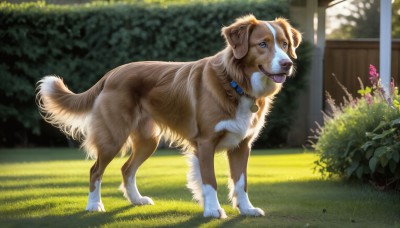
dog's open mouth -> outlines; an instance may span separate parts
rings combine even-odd
[[[272,74],[269,73],[260,65],[258,66],[260,70],[263,74],[267,76],[276,83],[284,83],[286,79],[286,73]]]

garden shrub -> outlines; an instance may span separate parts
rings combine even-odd
[[[112,3],[93,3],[81,5],[47,5],[43,2],[18,4],[0,3],[0,72],[2,83],[0,83],[0,120],[3,127],[0,130],[0,146],[9,146],[33,144],[46,146],[66,142],[63,136],[42,121],[35,103],[35,83],[44,76],[54,74],[61,76],[72,91],[81,92],[86,90],[111,69],[128,62],[150,60],[177,61],[191,61],[212,55],[224,48],[225,44],[220,32],[222,26],[231,24],[237,17],[251,13],[260,19],[271,20],[279,16],[288,17],[289,1],[267,1],[253,0],[249,1],[214,2],[206,4],[199,3],[172,5],[159,5],[133,4],[120,2]],[[305,73],[309,60],[307,50],[304,45],[299,49],[296,77],[288,80],[273,107],[279,111],[279,115],[274,115],[274,110],[268,120],[267,126],[257,145],[270,146],[284,144],[287,135],[280,133],[288,131],[292,122],[296,94],[305,84]]]
[[[391,82],[390,94],[386,94],[380,82],[379,75],[376,71],[375,67],[370,65],[370,80],[373,87],[364,87],[360,80],[361,88],[358,92],[362,96],[359,98],[354,98],[345,90],[347,97],[343,105],[337,106],[328,93],[328,102],[331,112],[324,115],[324,126],[318,128],[312,138],[318,140],[312,145],[319,157],[315,164],[315,169],[320,172],[323,176],[331,176],[335,175],[342,176],[352,179],[357,179],[370,182],[375,186],[382,189],[389,188],[400,190],[400,97],[398,93],[398,88]]]

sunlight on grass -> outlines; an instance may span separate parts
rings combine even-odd
[[[102,197],[107,213],[92,213],[84,211],[87,202],[89,173],[93,161],[84,159],[84,154],[77,150],[60,149],[35,150],[0,150],[0,223],[12,226],[27,226],[38,227],[59,225],[71,227],[106,226],[145,226],[149,227],[160,226],[200,227],[233,226],[245,227],[252,226],[304,226],[308,224],[319,226],[334,226],[351,225],[355,220],[358,226],[368,225],[391,226],[400,224],[400,197],[395,194],[378,192],[369,187],[353,184],[346,184],[342,182],[321,180],[318,174],[313,173],[313,162],[316,158],[315,154],[294,150],[254,151],[249,161],[248,176],[249,196],[255,206],[263,208],[266,212],[266,216],[262,218],[242,217],[230,204],[227,195],[228,168],[226,158],[223,153],[217,155],[215,163],[219,197],[222,206],[230,217],[226,220],[206,219],[202,217],[202,208],[192,200],[192,196],[186,188],[186,173],[188,169],[185,158],[176,151],[159,151],[142,166],[138,173],[137,184],[142,195],[152,197],[156,205],[152,206],[131,206],[118,190],[121,180],[120,168],[128,158],[115,158],[104,173],[102,188]],[[321,213],[324,208],[328,213]]]

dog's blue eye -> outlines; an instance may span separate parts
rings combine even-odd
[[[285,49],[288,45],[288,43],[287,42],[283,42],[283,46]]]
[[[265,42],[261,42],[260,44],[259,42],[259,46],[262,48],[266,48],[267,47],[267,43]]]

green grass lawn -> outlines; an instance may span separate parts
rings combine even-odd
[[[99,226],[126,227],[151,226],[212,227],[216,226],[235,227],[367,227],[400,227],[400,193],[377,192],[369,186],[345,183],[338,180],[322,180],[318,174],[313,173],[313,162],[316,158],[314,154],[304,153],[300,150],[276,150],[254,151],[249,161],[248,178],[249,197],[254,205],[265,210],[267,216],[258,218],[240,216],[231,206],[227,198],[227,178],[228,174],[227,163],[223,154],[216,156],[216,171],[219,185],[218,194],[221,203],[228,215],[227,220],[209,219],[203,218],[201,206],[191,200],[191,194],[186,188],[186,173],[188,169],[185,158],[176,151],[159,151],[142,166],[138,173],[137,181],[138,187],[142,194],[151,197],[155,201],[155,206],[131,206],[118,190],[121,181],[120,168],[127,158],[115,158],[104,173],[102,188],[102,199],[107,212],[103,213],[85,212],[88,192],[89,170],[94,161],[86,160],[83,152],[76,149],[1,149],[0,154],[0,227],[89,227]]]

